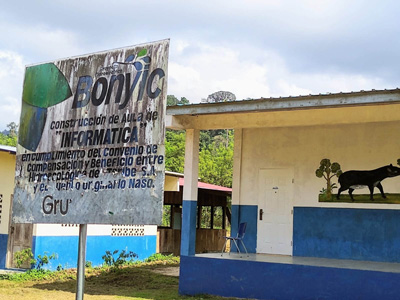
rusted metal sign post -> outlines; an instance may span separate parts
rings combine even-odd
[[[17,149],[16,182],[13,204],[13,222],[18,223],[107,224],[160,224],[162,216],[165,152],[164,138],[165,134],[165,118],[167,87],[167,71],[169,39],[156,42],[61,60],[27,67],[24,80],[19,137]]]

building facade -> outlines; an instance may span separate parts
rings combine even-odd
[[[245,240],[246,248],[254,254],[254,260],[240,259],[234,261],[222,258],[194,256],[193,245],[195,240],[193,208],[197,200],[195,188],[184,196],[182,233],[181,270],[180,291],[184,294],[208,293],[229,296],[263,299],[303,299],[307,296],[311,299],[353,299],[357,293],[366,293],[368,299],[399,299],[393,296],[394,291],[400,292],[393,278],[398,278],[400,271],[400,257],[397,252],[400,244],[400,227],[396,221],[399,214],[400,177],[376,178],[374,200],[370,202],[368,188],[354,191],[354,202],[348,199],[347,191],[343,192],[339,201],[334,198],[323,201],[327,181],[316,176],[321,160],[326,159],[339,163],[342,171],[398,167],[400,135],[400,90],[390,90],[264,99],[173,107],[168,110],[170,128],[185,129],[187,133],[185,169],[185,182],[197,180],[197,150],[199,130],[210,129],[233,128],[235,132],[235,144],[232,201],[232,233],[241,222],[248,222]],[[354,261],[380,263],[389,263],[396,271],[382,277],[368,268],[359,274],[353,287],[348,282],[351,271],[336,268],[342,264],[350,264]],[[379,287],[375,293],[362,289],[361,280],[375,282]],[[314,266],[299,267],[298,258],[313,258]],[[266,257],[277,255],[282,259],[275,262],[260,262]],[[223,274],[217,273],[209,279],[212,268],[225,270]],[[378,185],[380,180],[387,199],[380,195]],[[331,178],[337,189],[340,185],[336,175]],[[292,289],[280,290],[276,286],[291,285]],[[328,276],[337,276],[338,280],[333,284]],[[324,264],[332,269],[321,269]],[[341,263],[333,260],[347,260]]]

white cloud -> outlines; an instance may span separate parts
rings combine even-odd
[[[45,26],[39,25],[29,27],[12,24],[6,24],[0,21],[0,28],[8,28],[0,33],[1,43],[7,41],[7,49],[17,49],[15,50],[1,50],[5,48],[0,48],[0,109],[1,113],[0,124],[0,131],[4,130],[9,122],[14,122],[19,123],[22,92],[23,80],[25,65],[47,61],[75,55],[82,54],[83,50],[79,46],[77,35],[68,31],[56,29],[52,30]],[[30,52],[25,52],[28,47]]]
[[[309,94],[344,92],[385,88],[390,88],[385,81],[380,78],[361,74],[342,73],[329,70],[325,72],[308,72],[305,68],[304,72],[294,72],[289,69],[283,57],[271,51],[262,51],[241,46],[241,50],[208,45],[196,45],[180,42],[179,45],[185,44],[185,49],[197,49],[197,51],[180,51],[169,64],[169,80],[168,93],[180,97],[186,97],[193,103],[198,103],[203,98],[214,92],[222,90],[233,92],[239,100],[250,98],[308,95]]]
[[[201,98],[206,98],[211,93],[222,90],[233,92],[238,99],[250,97],[259,97],[265,94],[269,94],[269,88],[266,84],[267,72],[264,67],[250,61],[241,61],[239,52],[225,47],[216,47],[201,45],[196,45],[197,51],[193,51],[186,55],[184,54],[175,56],[174,60],[171,60],[169,66],[169,94],[173,94],[178,97],[187,97],[193,103],[200,102]]]
[[[81,54],[84,49],[80,46],[78,34],[71,31],[54,28],[52,29],[45,25],[39,24],[28,27],[22,25],[10,24],[4,23],[0,21],[0,28],[7,28],[7,30],[0,33],[2,41],[7,41],[8,48],[17,49],[18,52],[25,53],[25,58],[30,60],[29,64],[58,59]],[[27,48],[30,50],[27,52]]]
[[[0,131],[6,129],[6,125],[12,122],[19,123],[20,108],[21,102],[22,88],[24,69],[24,65],[22,56],[16,53],[7,51],[0,51],[0,109],[1,113],[0,124]]]

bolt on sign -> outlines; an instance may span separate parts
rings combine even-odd
[[[162,215],[165,157],[165,120],[169,39],[156,42],[66,59],[26,67],[23,88],[21,117],[17,151],[16,174],[16,184],[13,203],[13,221],[17,223],[68,223],[91,224],[160,224]]]

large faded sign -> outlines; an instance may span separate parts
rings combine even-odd
[[[162,41],[77,57],[27,67],[25,73],[16,169],[16,185],[13,204],[13,221],[19,223],[76,223],[83,224],[94,223],[117,224],[157,224],[161,223],[163,197],[165,150],[164,144],[167,85],[167,69],[169,40]]]

